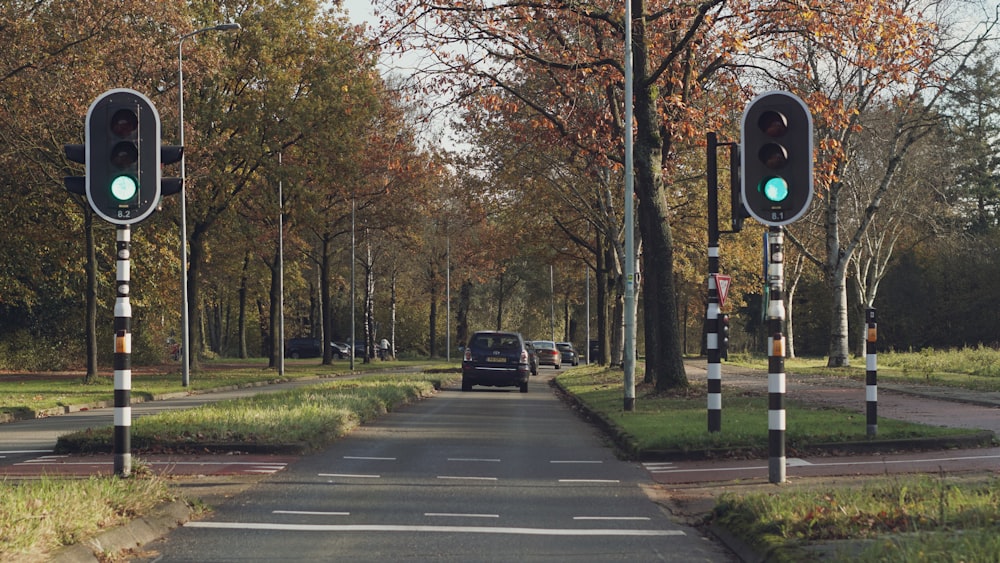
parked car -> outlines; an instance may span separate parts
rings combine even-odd
[[[572,366],[575,366],[579,365],[579,358],[571,342],[557,342],[556,345],[561,354],[561,362],[566,363]]]
[[[549,365],[559,369],[561,368],[561,354],[557,348],[554,341],[548,341],[538,340],[533,342],[534,347],[538,356],[538,361],[539,365]]]
[[[349,356],[350,352],[350,345],[346,343],[342,342],[332,342],[331,345],[333,348],[333,352],[339,359],[343,359]]]
[[[322,344],[320,340],[315,338],[293,338],[288,340],[285,346],[285,357],[294,358],[294,359],[303,358],[318,357],[322,355]]]
[[[537,375],[538,371],[538,358],[536,350],[535,350],[532,342],[528,340],[524,341],[525,346],[528,351],[529,355],[529,362],[530,370],[532,375]]]
[[[367,350],[366,349],[366,344],[364,341],[354,342],[354,356],[357,358],[365,358]]]
[[[528,392],[528,380],[531,375],[529,353],[522,336],[516,332],[492,331],[478,331],[472,335],[465,349],[462,364],[462,391],[471,391],[474,385],[499,387],[518,386],[522,394]]]

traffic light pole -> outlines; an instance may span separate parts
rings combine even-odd
[[[116,258],[117,272],[114,328],[115,344],[113,363],[114,375],[114,437],[113,442],[114,470],[115,476],[128,477],[131,472],[131,449],[130,438],[131,416],[130,399],[131,385],[131,308],[129,299],[130,287],[130,225],[118,225],[117,230]]]
[[[866,433],[868,437],[876,437],[878,425],[877,408],[877,354],[876,350],[877,334],[876,312],[875,308],[866,308],[867,333],[866,342]]]
[[[706,318],[707,333],[706,340],[708,361],[707,366],[707,392],[708,432],[721,432],[721,361],[718,343],[718,319],[720,310],[717,277],[719,270],[718,188],[717,157],[718,142],[716,132],[708,132],[707,139],[706,165],[708,201],[707,209],[708,215],[708,267],[709,271],[708,288],[708,304]]]
[[[716,132],[707,132],[706,170],[708,227],[708,305],[706,313],[707,392],[708,432],[721,432],[722,390],[721,375],[720,316],[721,309],[718,282],[720,252],[719,243],[721,233],[736,233],[742,229],[742,214],[739,196],[737,144],[733,143],[718,143]],[[732,231],[720,231],[718,224],[718,166],[717,151],[720,144],[730,146],[730,171],[732,198]]]
[[[785,432],[786,428],[785,403],[785,375],[784,366],[785,344],[783,328],[785,318],[783,278],[783,226],[770,226],[768,233],[768,280],[770,299],[768,306],[768,417],[769,483],[784,483],[786,476]]]

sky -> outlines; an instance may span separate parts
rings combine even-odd
[[[359,23],[368,22],[371,26],[377,22],[372,13],[372,6],[370,0],[343,0],[342,6],[347,10],[350,20],[354,23]]]

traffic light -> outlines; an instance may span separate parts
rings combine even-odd
[[[741,157],[742,199],[750,216],[769,226],[785,225],[795,221],[807,211],[813,195],[813,129],[811,115],[805,103],[795,95],[787,92],[773,91],[762,94],[750,102],[745,109],[741,123]]]
[[[728,360],[728,352],[730,328],[730,319],[728,314],[723,314],[718,317],[718,328],[719,358]]]
[[[161,194],[161,179],[160,118],[150,100],[140,93],[129,89],[113,89],[102,94],[90,106],[86,120],[86,194],[92,208],[99,216],[112,223],[124,225],[142,221],[154,211]]]

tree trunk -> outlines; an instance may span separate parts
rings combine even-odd
[[[431,268],[430,276],[429,309],[429,355],[432,359],[437,356],[437,335],[438,301],[438,288],[436,271]]]
[[[849,367],[849,348],[848,307],[846,273],[846,268],[842,266],[836,269],[830,277],[831,313],[831,324],[829,348],[829,355],[827,367]]]
[[[463,347],[467,344],[469,335],[468,314],[471,302],[471,295],[473,284],[469,279],[462,282],[459,293],[459,301],[457,306],[456,323],[456,344]]]
[[[249,252],[245,254],[240,281],[239,298],[238,329],[238,358],[245,359],[249,357],[247,342],[247,319],[248,297],[249,290],[248,283],[248,272],[251,258]]]
[[[332,312],[331,263],[331,252],[332,240],[330,234],[325,234],[321,237],[320,248],[319,279],[319,295],[323,337],[322,346],[323,354],[322,365],[332,365],[333,361],[334,350],[330,344],[334,334],[334,320]]]
[[[645,327],[646,369],[653,375],[658,390],[685,388],[688,384],[682,357],[675,296],[673,266],[673,247],[668,208],[663,188],[662,170],[665,141],[661,133],[661,120],[657,107],[657,90],[645,82],[649,74],[649,51],[643,17],[635,19],[633,52],[636,135],[634,163],[636,177],[635,190],[638,200],[637,217],[643,245],[641,282],[644,288],[643,308]],[[644,2],[638,0],[639,14],[644,14]]]
[[[281,296],[280,296],[278,263],[279,263],[278,249],[275,248],[274,260],[268,264],[271,275],[271,280],[269,292],[269,314],[270,320],[269,325],[270,339],[272,343],[268,366],[270,368],[277,368],[278,364],[278,354],[283,352],[283,347],[284,343],[280,341],[281,332],[279,327],[280,319],[279,309]]]

